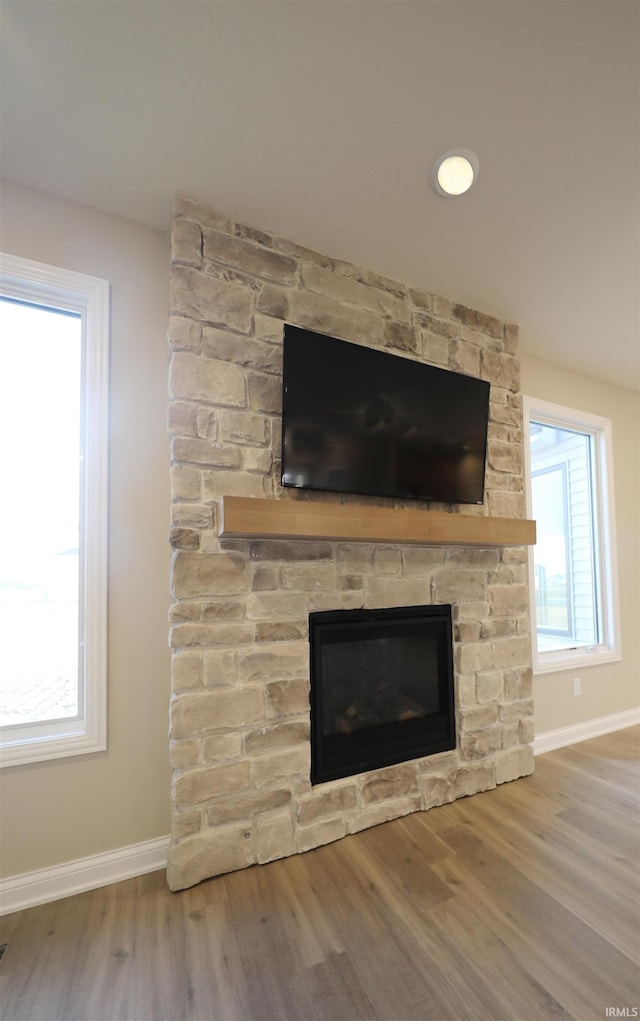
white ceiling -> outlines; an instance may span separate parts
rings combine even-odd
[[[161,0],[2,2],[2,176],[167,230],[173,195],[183,192],[256,226],[519,324],[523,351],[628,386],[638,386],[640,245],[639,4],[634,0],[288,0]],[[453,200],[436,196],[428,185],[435,157],[456,146],[474,150],[480,161],[480,180],[466,196]]]

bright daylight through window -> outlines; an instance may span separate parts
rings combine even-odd
[[[104,281],[4,255],[0,259],[0,427],[4,477],[10,484],[0,508],[4,544],[0,556],[0,741],[2,766],[88,752],[105,748],[106,634],[106,536],[107,286]]]
[[[525,397],[525,419],[528,432],[528,513],[537,523],[537,542],[530,552],[530,577],[534,643],[534,667],[539,673],[620,658],[615,550],[611,436],[610,421]]]

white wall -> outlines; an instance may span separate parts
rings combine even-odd
[[[168,709],[170,685],[170,662],[167,642],[169,489],[168,442],[166,436],[169,249],[168,234],[21,186],[2,181],[0,246],[5,252],[107,279],[111,285],[111,376],[110,429],[108,750],[104,753],[4,769],[0,772],[1,874],[4,878],[166,835],[169,831]],[[42,493],[43,514],[56,493]]]
[[[522,389],[526,395],[610,419],[612,423],[619,585],[622,638],[622,662],[538,675],[534,679],[534,709],[537,735],[638,707],[640,703],[640,656],[639,652],[640,590],[640,460],[639,451],[640,429],[640,395],[633,390],[621,387],[524,355],[522,359]],[[573,693],[573,676],[581,677],[582,694],[576,697]]]

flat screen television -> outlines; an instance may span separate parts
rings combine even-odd
[[[285,324],[283,346],[282,486],[304,489],[454,503],[483,504],[490,386],[486,381]]]

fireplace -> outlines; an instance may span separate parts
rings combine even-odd
[[[309,614],[311,698],[311,783],[316,784],[449,750],[456,747],[451,605],[428,605],[369,610],[336,610]]]

